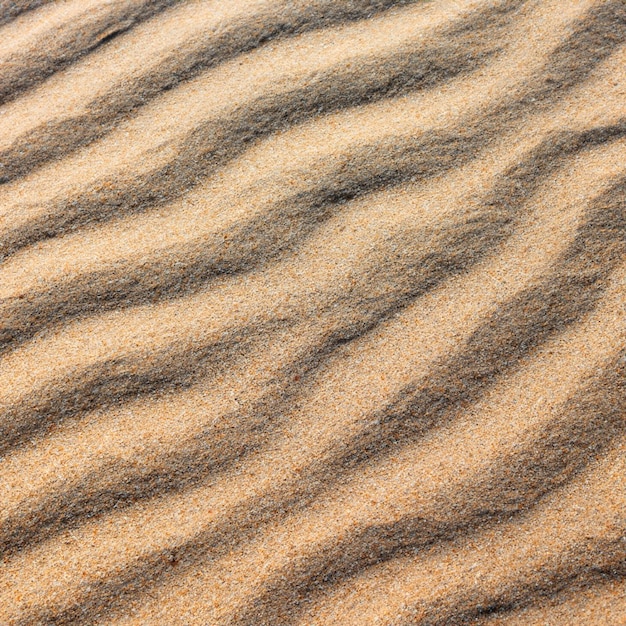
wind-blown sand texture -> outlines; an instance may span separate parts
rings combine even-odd
[[[0,624],[369,625],[626,625],[626,0],[0,0]]]

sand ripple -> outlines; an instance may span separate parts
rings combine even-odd
[[[334,624],[622,624],[626,611],[626,4],[623,0],[235,0],[0,1],[0,500],[0,622],[4,624],[208,624],[236,626]]]

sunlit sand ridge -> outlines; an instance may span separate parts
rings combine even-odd
[[[622,0],[29,0],[0,2],[0,624],[397,625],[523,625],[626,624],[626,2]]]

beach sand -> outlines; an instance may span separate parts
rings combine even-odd
[[[0,0],[0,625],[61,624],[279,626],[286,625],[626,625],[626,0]]]

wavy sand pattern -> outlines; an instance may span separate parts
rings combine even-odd
[[[0,0],[0,624],[369,625],[626,625],[626,0]]]

